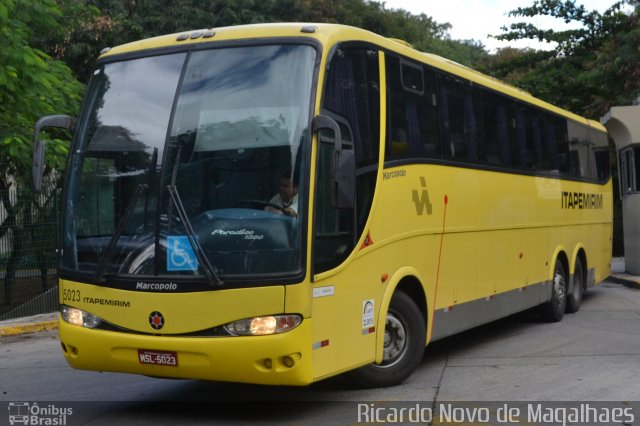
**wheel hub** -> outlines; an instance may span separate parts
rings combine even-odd
[[[407,347],[407,335],[405,327],[403,323],[390,312],[387,316],[384,336],[383,365],[388,365],[392,364],[401,358]]]
[[[558,303],[558,304],[562,304],[566,297],[566,288],[564,276],[560,273],[556,272],[554,279],[554,290]]]

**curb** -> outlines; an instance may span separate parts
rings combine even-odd
[[[18,324],[10,326],[0,326],[0,337],[11,336],[50,330],[58,329],[58,321],[49,321],[47,322],[36,323],[30,324]]]
[[[50,314],[48,315],[38,315],[33,317],[16,320],[12,320],[0,322],[0,338],[7,336],[15,336],[25,334],[58,329],[58,320],[57,315]]]
[[[623,285],[629,288],[634,289],[640,290],[640,281],[629,276],[626,276],[622,274],[613,274],[608,277],[609,281],[614,283]]]

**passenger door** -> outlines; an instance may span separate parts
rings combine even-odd
[[[331,201],[331,167],[335,138],[331,132],[320,131],[317,156],[313,256],[313,272],[314,276],[312,313],[313,317],[314,377],[321,377],[372,359],[375,349],[375,334],[362,334],[363,310],[367,298],[363,296],[370,284],[366,274],[356,274],[353,268],[347,268],[338,273],[330,273],[347,259],[362,236],[370,211],[376,187],[380,149],[380,109],[379,54],[377,49],[360,45],[341,45],[335,51],[330,61],[325,80],[322,114],[330,117],[338,123],[342,134],[343,149],[353,149],[356,161],[356,179],[355,202],[353,208],[334,208]]]

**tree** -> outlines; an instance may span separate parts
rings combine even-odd
[[[145,38],[195,29],[270,22],[303,22],[336,23],[360,27],[385,36],[402,39],[414,45],[417,49],[441,55],[470,66],[488,54],[479,42],[451,40],[446,32],[451,28],[449,23],[438,23],[425,14],[415,15],[401,9],[386,9],[383,2],[359,0],[197,0],[176,2],[168,0],[87,0],[88,7],[79,8],[77,0],[58,0],[64,13],[66,32],[48,38],[43,49],[55,57],[66,61],[83,82],[90,78],[92,65],[104,47],[118,45]]]
[[[520,51],[515,62],[500,52],[485,63],[485,71],[528,90],[538,97],[582,115],[597,119],[613,104],[628,103],[639,94],[640,54],[637,47],[640,41],[638,33],[638,1],[627,2],[632,8],[631,14],[624,11],[624,2],[615,3],[604,12],[590,11],[570,0],[534,0],[533,6],[514,9],[509,15],[530,18],[541,15],[558,18],[567,23],[574,22],[579,24],[578,28],[559,31],[539,28],[530,23],[520,22],[503,29],[504,33],[495,37],[501,40],[529,39],[550,42],[556,47],[549,51]]]
[[[38,211],[46,207],[42,205],[32,205],[30,197],[11,200],[10,193],[28,188],[31,170],[32,136],[33,126],[38,116],[55,113],[77,113],[83,87],[73,76],[72,72],[63,62],[55,60],[41,50],[33,47],[39,34],[55,33],[59,28],[60,11],[53,0],[34,2],[27,0],[4,0],[0,5],[0,34],[2,41],[0,52],[0,148],[0,201],[6,212],[6,218],[0,225],[0,238],[11,234],[12,250],[6,266],[4,303],[8,303],[18,261],[22,252],[23,245],[28,238],[26,224],[38,220]],[[50,179],[55,179],[60,175],[53,170],[62,170],[68,146],[60,140],[53,140],[47,146],[47,171]]]

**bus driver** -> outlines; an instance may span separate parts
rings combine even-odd
[[[282,209],[278,209],[270,206],[265,207],[265,210],[273,213],[284,214],[293,217],[297,217],[298,205],[298,184],[296,180],[292,178],[292,174],[290,169],[288,169],[282,174],[279,193],[271,198],[268,203],[279,207]]]

